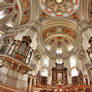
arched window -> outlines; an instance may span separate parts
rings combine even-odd
[[[57,48],[56,53],[58,54],[62,54],[62,48]]]
[[[73,77],[78,76],[78,70],[75,68],[73,68],[71,72],[71,76]]]
[[[51,50],[51,46],[49,45],[47,45],[46,48],[49,52]]]
[[[42,76],[43,76],[47,77],[48,75],[48,70],[44,68],[43,70],[42,68],[41,75]]]
[[[70,64],[71,68],[76,67],[76,59],[73,55],[71,58],[70,56]]]
[[[3,9],[1,12],[0,10],[0,19],[3,19],[5,17],[5,13]]]
[[[63,63],[62,59],[56,59],[56,63],[58,64],[62,64]]]
[[[0,34],[0,40],[2,38],[2,34]]]
[[[14,25],[12,22],[9,22],[5,25],[12,28]]]
[[[49,58],[47,57],[43,57],[43,64],[47,66],[49,65]]]
[[[68,51],[71,51],[73,49],[73,45],[68,45]]]

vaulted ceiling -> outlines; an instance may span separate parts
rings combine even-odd
[[[56,58],[60,59],[63,58],[67,58],[77,53],[79,48],[80,47],[81,47],[82,36],[81,36],[85,29],[90,28],[92,27],[91,20],[92,22],[92,0],[0,0],[0,37],[8,35],[8,36],[12,35],[12,37],[14,37],[20,33],[25,31],[28,29],[28,36],[29,34],[32,39],[32,33],[36,33],[37,35],[37,44],[38,48],[40,45],[40,48],[43,54],[45,54],[51,58],[57,59]]]

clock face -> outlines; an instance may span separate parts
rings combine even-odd
[[[53,16],[53,17],[57,16],[61,16],[66,17],[70,16],[75,13],[78,8],[79,4],[79,0],[40,0],[42,11],[43,9],[43,12],[49,16]]]

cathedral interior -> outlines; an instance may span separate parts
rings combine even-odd
[[[92,0],[0,0],[0,92],[92,92]]]

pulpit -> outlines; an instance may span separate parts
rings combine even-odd
[[[59,64],[55,63],[55,67],[52,68],[52,85],[67,85],[68,84],[67,81],[67,68],[64,67],[64,64]]]

